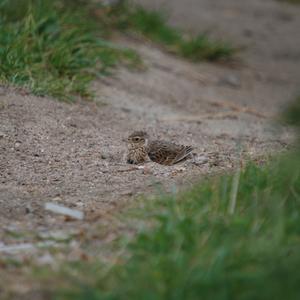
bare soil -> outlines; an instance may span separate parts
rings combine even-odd
[[[247,46],[240,54],[241,62],[231,65],[203,63],[194,64],[165,53],[152,45],[130,40],[123,41],[140,53],[145,63],[146,70],[134,71],[121,68],[111,77],[94,82],[92,87],[96,96],[94,102],[62,103],[52,99],[33,96],[25,91],[7,87],[0,87],[0,272],[2,280],[0,284],[0,296],[14,298],[26,296],[31,299],[32,285],[26,282],[27,267],[31,264],[53,265],[56,260],[90,259],[95,256],[103,256],[101,245],[112,241],[117,235],[120,212],[140,194],[150,195],[188,186],[207,175],[230,170],[243,159],[262,159],[265,155],[285,149],[292,140],[292,131],[274,123],[277,115],[299,90],[300,67],[299,7],[282,4],[276,1],[252,0],[243,5],[240,1],[175,0],[171,1],[152,1],[151,8],[162,6],[171,12],[171,22],[193,33],[209,30],[214,35],[231,41],[235,46]],[[194,158],[176,166],[167,167],[148,162],[142,169],[126,164],[124,157],[127,148],[124,140],[130,132],[138,129],[147,130],[151,136],[194,146]],[[45,202],[53,202],[85,212],[84,221],[71,220],[45,210]],[[53,241],[54,253],[47,247],[9,253],[1,250],[8,245],[45,243]]]

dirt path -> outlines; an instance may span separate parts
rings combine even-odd
[[[137,49],[144,59],[147,70],[138,72],[119,70],[114,77],[95,82],[93,86],[96,96],[96,103],[79,103],[71,105],[44,98],[35,97],[24,92],[2,87],[0,93],[0,246],[49,240],[51,233],[63,232],[67,236],[74,236],[73,242],[64,242],[64,250],[59,255],[75,260],[85,251],[82,236],[93,236],[93,243],[97,244],[114,239],[114,228],[108,218],[117,208],[121,208],[131,199],[140,193],[158,192],[160,185],[172,190],[177,186],[187,184],[202,175],[233,168],[241,151],[244,157],[255,158],[269,152],[283,149],[292,137],[286,128],[272,125],[272,119],[285,103],[298,90],[297,80],[300,70],[296,65],[299,61],[295,36],[300,25],[296,17],[299,9],[281,5],[274,1],[249,1],[246,8],[237,1],[218,2],[189,0],[184,5],[179,1],[164,1],[168,6],[172,5],[172,22],[197,31],[196,27],[209,28],[218,20],[214,33],[231,38],[238,45],[248,44],[249,48],[241,55],[245,63],[235,68],[205,63],[196,65],[168,55],[153,47],[125,41]],[[153,136],[193,145],[197,154],[194,159],[174,167],[164,167],[150,163],[143,169],[134,169],[124,162],[125,144],[122,140],[134,129],[145,129]],[[86,215],[85,221],[67,221],[62,217],[45,211],[44,204],[49,201],[84,211]],[[10,256],[22,262],[33,255],[21,251],[12,255],[1,253],[6,270],[5,257]],[[39,264],[47,263],[45,256],[48,250],[41,250],[33,257]],[[238,24],[233,25],[232,17]]]
[[[232,86],[228,85],[226,90],[223,85],[214,87],[214,93],[246,105],[254,105],[265,112],[272,112],[281,108],[285,102],[299,92],[300,80],[300,72],[299,68],[300,60],[300,33],[298,29],[300,25],[300,7],[296,5],[291,5],[287,3],[274,0],[267,0],[263,1],[257,0],[247,1],[229,0],[225,1],[219,0],[214,1],[206,0],[155,0],[151,1],[139,0],[135,2],[143,3],[147,7],[153,9],[163,9],[169,13],[171,24],[178,26],[194,34],[201,32],[206,32],[215,37],[230,41],[236,46],[244,49],[240,55],[245,65],[242,69],[234,70],[226,70],[225,74],[232,77],[227,83],[231,82]],[[209,71],[204,68],[204,72]]]

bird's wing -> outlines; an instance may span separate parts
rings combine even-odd
[[[173,161],[173,164],[179,163],[181,161],[187,158],[191,153],[193,149],[191,146],[182,146],[181,152],[180,150],[177,155]]]
[[[193,149],[189,146],[178,145],[170,142],[162,141],[153,141],[151,142],[150,142],[147,148],[148,155],[151,160],[157,163],[165,165],[170,165],[175,164],[181,161],[187,157]]]

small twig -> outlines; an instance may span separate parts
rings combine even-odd
[[[41,242],[33,244],[31,243],[23,243],[11,245],[0,245],[0,254],[1,252],[10,253],[14,253],[27,251],[31,251],[36,249],[37,248],[44,248],[58,246],[58,245],[56,242],[52,241],[44,241],[46,242]]]
[[[75,209],[71,209],[67,207],[50,202],[47,202],[45,205],[45,209],[51,211],[55,213],[60,214],[76,219],[82,220],[84,217],[84,213],[80,211]]]
[[[139,167],[134,167],[126,169],[121,169],[115,171],[119,173],[123,172],[127,172],[139,170],[143,169],[143,166],[137,166]]]

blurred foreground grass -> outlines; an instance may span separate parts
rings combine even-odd
[[[25,86],[38,95],[48,95],[65,100],[73,100],[76,95],[87,98],[91,96],[88,88],[89,84],[95,77],[109,74],[112,68],[122,63],[131,66],[137,66],[140,62],[139,56],[133,51],[109,41],[113,32],[124,32],[133,31],[138,32],[149,39],[167,46],[178,54],[193,60],[214,60],[230,58],[233,53],[233,49],[221,42],[213,42],[205,36],[185,40],[178,30],[167,25],[166,19],[163,13],[148,11],[138,6],[129,5],[126,0],[115,6],[102,6],[101,1],[97,2],[78,0],[0,0],[0,81],[18,86]]]
[[[226,300],[279,299],[298,300],[300,295],[300,151],[298,144],[292,152],[273,158],[262,167],[251,163],[241,170],[236,170],[235,174],[219,176],[200,183],[190,190],[179,194],[161,196],[157,199],[147,199],[141,202],[141,207],[134,210],[134,214],[130,214],[128,222],[137,222],[143,229],[139,231],[126,248],[113,264],[103,263],[95,264],[81,263],[74,265],[68,265],[63,276],[63,282],[69,282],[69,288],[61,289],[57,298],[77,300],[128,299],[162,300],[203,299]],[[286,113],[286,120],[297,127],[300,123],[300,97],[297,104]]]

